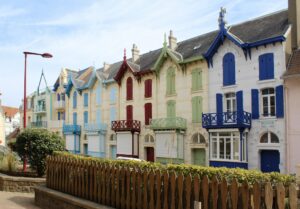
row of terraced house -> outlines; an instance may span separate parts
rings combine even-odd
[[[298,49],[300,42],[300,18],[298,12],[300,5],[296,0],[289,0],[289,10],[284,10],[228,27],[224,20],[225,10],[221,9],[218,21],[219,29],[178,43],[171,30],[167,39],[165,35],[163,47],[140,55],[138,47],[134,44],[131,51],[131,58],[127,57],[126,51],[122,53],[120,61],[112,64],[104,63],[103,67],[99,69],[92,67],[77,71],[63,68],[53,88],[35,92],[28,98],[27,123],[35,127],[43,127],[59,132],[64,136],[67,150],[74,153],[78,153],[104,158],[115,158],[119,156],[131,157],[164,163],[182,163],[213,166],[238,167],[249,169],[258,169],[266,172],[277,171],[284,173],[295,173],[296,164],[300,162],[300,155],[296,153],[300,138],[299,125],[300,85],[299,78]]]

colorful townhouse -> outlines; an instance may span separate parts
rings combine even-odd
[[[219,20],[219,30],[213,42],[205,54],[209,67],[209,111],[202,115],[203,125],[209,133],[210,157],[209,166],[237,167],[253,169],[259,169],[265,172],[275,171],[286,172],[286,150],[284,108],[284,92],[282,76],[286,70],[286,50],[291,26],[288,23],[288,11],[284,10],[239,24],[227,27],[224,20],[225,10],[221,9]]]

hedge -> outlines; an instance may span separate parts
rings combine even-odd
[[[154,170],[152,171],[160,170],[161,172],[165,171],[178,173],[182,173],[185,175],[191,174],[192,176],[197,175],[201,178],[206,175],[207,175],[210,180],[214,175],[219,179],[225,178],[229,183],[234,178],[240,183],[246,181],[250,184],[254,184],[256,182],[264,183],[265,182],[270,182],[274,184],[281,182],[287,187],[290,183],[294,183],[296,180],[295,176],[290,175],[286,175],[275,172],[267,173],[263,173],[257,170],[249,170],[238,168],[212,167],[199,166],[195,165],[182,164],[178,165],[174,164],[163,165],[159,163],[154,163],[145,161],[139,162],[139,161],[103,159],[104,158],[89,157],[78,155],[71,154],[67,152],[54,152],[53,155],[58,156],[64,157],[70,159],[76,159],[85,161],[90,162],[100,162],[109,166],[138,168],[142,170]]]

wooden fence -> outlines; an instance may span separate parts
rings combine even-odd
[[[79,160],[71,159],[59,156],[47,158],[47,187],[82,198],[105,205],[117,208],[126,209],[195,209],[194,202],[201,202],[203,209],[296,209],[297,207],[297,186],[293,184],[286,188],[280,183],[274,186],[269,182],[262,184],[257,183],[250,185],[246,182],[239,184],[235,179],[229,184],[225,179],[219,180],[213,177],[210,181],[206,175],[201,179],[197,175],[193,177],[187,175],[156,171],[147,171],[143,170],[123,167],[111,167],[99,162],[90,162]]]

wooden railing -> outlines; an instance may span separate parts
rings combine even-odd
[[[111,129],[115,131],[127,131],[140,132],[141,122],[137,120],[116,120],[111,122]]]
[[[297,192],[296,185],[292,184],[288,187],[284,187],[282,182],[272,186],[270,182],[251,185],[246,182],[239,184],[235,179],[229,184],[225,179],[219,180],[213,177],[210,181],[206,175],[201,180],[197,174],[195,176],[164,172],[147,170],[141,170],[138,168],[116,167],[112,167],[100,162],[90,162],[79,159],[69,159],[59,156],[47,158],[47,176],[46,181],[47,187],[98,203],[116,208],[133,209],[194,209],[194,202],[202,202],[202,209],[285,209],[285,203],[292,209],[297,209]]]

